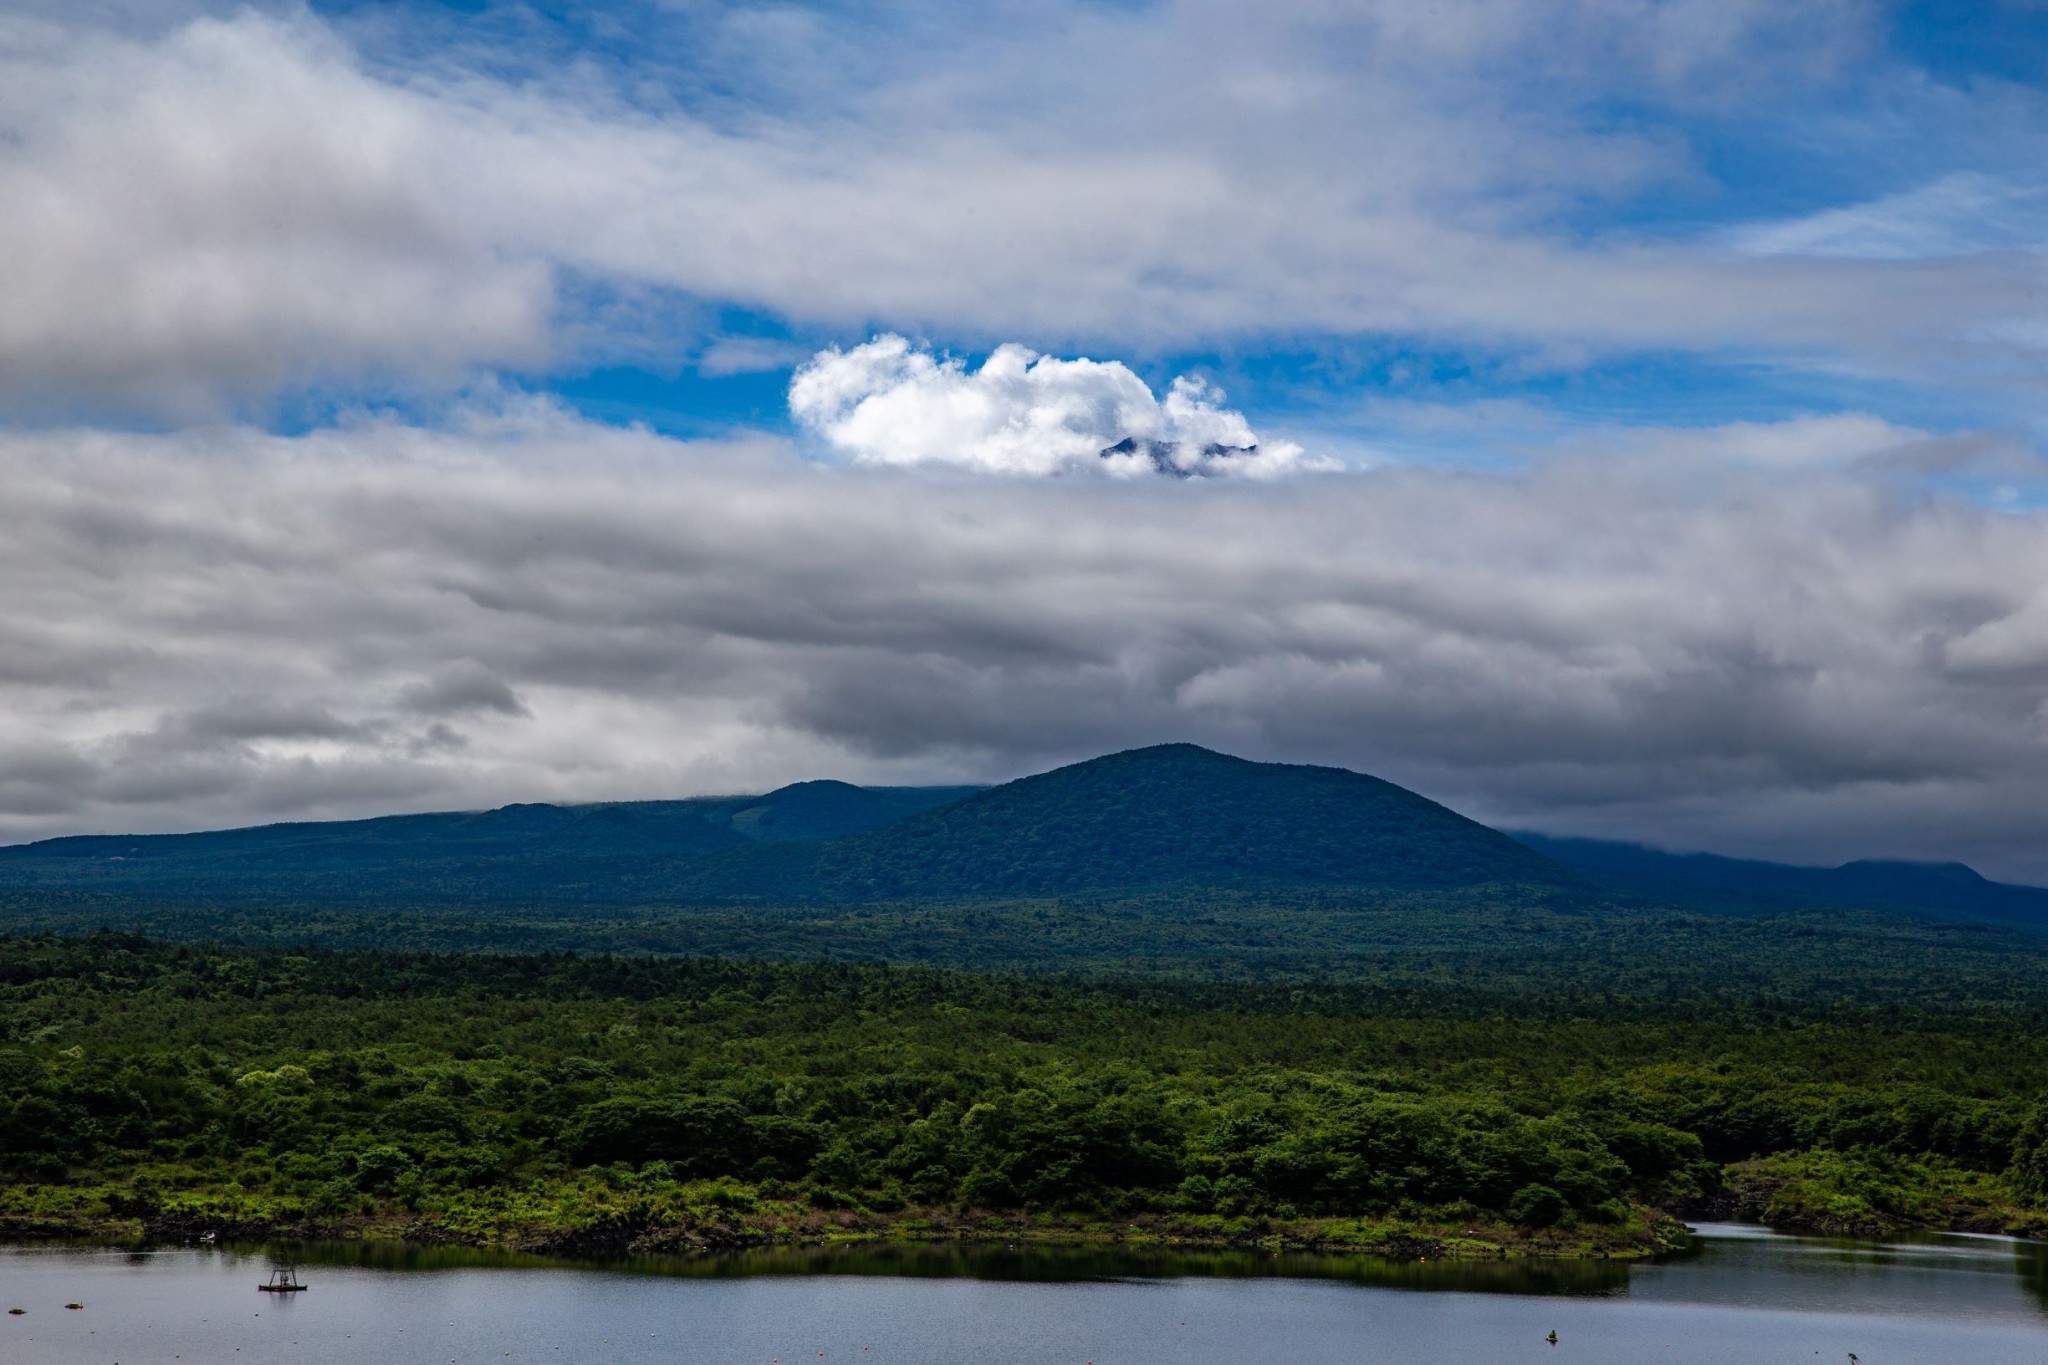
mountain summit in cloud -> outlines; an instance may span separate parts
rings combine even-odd
[[[1329,466],[1287,441],[1262,442],[1241,413],[1220,406],[1226,395],[1197,377],[1175,377],[1163,399],[1122,362],[1046,357],[1014,343],[998,347],[977,370],[891,333],[844,351],[828,348],[796,372],[788,395],[792,416],[834,450],[863,463],[894,465],[951,465],[1004,474],[1047,475],[1096,466],[1122,478],[1162,472],[1179,476],[1218,474],[1266,476]]]
[[[1127,437],[1115,445],[1104,449],[1099,455],[1106,465],[1120,470],[1126,463],[1138,465],[1148,461],[1154,472],[1182,478],[1228,471],[1260,458],[1261,453],[1259,445],[1238,446],[1215,442],[1199,447],[1189,442],[1164,441]],[[1241,462],[1234,468],[1226,464],[1231,461]]]

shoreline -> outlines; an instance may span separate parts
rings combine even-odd
[[[1125,1219],[914,1208],[892,1213],[794,1207],[739,1217],[723,1211],[654,1219],[632,1209],[569,1227],[536,1219],[457,1223],[396,1208],[338,1219],[240,1218],[188,1207],[144,1216],[43,1216],[0,1213],[0,1245],[53,1244],[137,1250],[294,1244],[387,1249],[400,1255],[448,1251],[565,1263],[604,1263],[643,1258],[713,1261],[750,1254],[836,1251],[994,1253],[1006,1251],[1145,1256],[1362,1257],[1392,1265],[1628,1263],[1686,1253],[1696,1232],[1688,1221],[1741,1223],[1786,1235],[1858,1241],[1887,1241],[1919,1234],[1996,1235],[2024,1241],[2048,1241],[2048,1228],[1964,1216],[1947,1225],[1816,1221],[1768,1224],[1730,1200],[1717,1207],[1687,1208],[1684,1215],[1644,1208],[1628,1223],[1530,1229],[1476,1222],[1357,1218],[1290,1220],[1149,1214]]]
[[[746,1219],[711,1215],[653,1220],[628,1210],[572,1227],[517,1221],[463,1226],[404,1212],[336,1219],[242,1219],[196,1210],[171,1210],[151,1216],[0,1216],[0,1243],[56,1242],[137,1248],[276,1243],[377,1243],[424,1250],[447,1248],[572,1260],[649,1256],[718,1256],[749,1252],[864,1247],[1063,1250],[1161,1254],[1260,1253],[1273,1255],[1366,1256],[1391,1262],[1631,1261],[1683,1251],[1692,1229],[1675,1217],[1650,1210],[1639,1222],[1536,1229],[1470,1222],[1454,1223],[1382,1219],[1283,1220],[1155,1215],[1113,1220],[1068,1216],[911,1209],[898,1214],[792,1209],[785,1218],[765,1209]]]

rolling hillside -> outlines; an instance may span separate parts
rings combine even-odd
[[[861,787],[830,779],[795,783],[761,796],[695,799],[671,803],[754,841],[824,841],[875,828],[985,790],[976,786],[928,787]]]
[[[752,796],[571,806],[519,804],[488,811],[394,816],[352,821],[291,823],[192,834],[70,837],[0,848],[0,890],[93,890],[150,896],[263,897],[293,901],[407,899],[478,901],[629,898],[674,869],[765,842],[830,839],[873,828],[980,790],[968,787],[866,789],[835,781],[811,781]]]
[[[1629,843],[1517,834],[1518,841],[1609,889],[1636,899],[1720,913],[1769,913],[1799,909],[1850,909],[1902,911],[1920,916],[2048,930],[2048,889],[1991,881],[1964,864],[1861,859],[1833,867],[1801,866],[1700,854],[1676,854]]]
[[[803,782],[763,796],[577,807],[522,805],[485,812],[277,826],[187,835],[70,838],[0,849],[0,891],[82,889],[139,894],[328,901],[687,903],[735,901],[800,903],[1057,896],[1139,888],[1251,890],[1327,887],[1415,890],[1503,884],[1558,887],[1572,875],[1521,845],[1418,795],[1375,778],[1339,769],[1254,763],[1182,744],[1114,754],[988,789],[864,789],[837,782]]]
[[[181,938],[946,961],[1050,970],[1385,971],[1414,960],[1458,976],[1483,957],[1580,975],[1617,954],[1647,970],[1679,960],[1720,960],[1730,976],[1820,951],[1814,936],[1868,931],[1872,942],[1917,941],[1900,916],[1953,926],[1986,952],[1980,925],[2048,933],[2048,890],[1991,884],[1964,868],[1868,863],[1821,869],[1664,854],[1632,846],[1510,838],[1391,783],[1342,769],[1249,762],[1185,744],[1108,755],[992,788],[866,789],[835,782],[804,782],[763,795],[578,807],[542,806],[166,836],[69,838],[0,850],[0,931],[76,930],[108,923]],[[1868,975],[1897,969],[1883,949],[1827,948]]]

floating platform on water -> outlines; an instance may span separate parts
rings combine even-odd
[[[303,1292],[308,1287],[297,1278],[295,1271],[287,1268],[274,1270],[269,1280],[259,1285],[259,1291],[273,1293],[286,1293]]]

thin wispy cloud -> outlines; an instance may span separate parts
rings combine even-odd
[[[872,320],[991,347],[1013,338],[1052,351],[1242,346],[1276,334],[1388,334],[1555,355],[1697,348],[1902,373],[2012,335],[2036,271],[1997,252],[1852,248],[1881,229],[1826,224],[1754,230],[1740,242],[1641,231],[1626,210],[1646,194],[1698,194],[1684,123],[1733,117],[1715,94],[1737,68],[1752,99],[1804,97],[1860,49],[1858,9],[1676,4],[1549,5],[1482,0],[1428,12],[1370,5],[1334,25],[1318,12],[1187,5],[1115,16],[1080,7],[1023,39],[977,30],[953,53],[909,47],[923,67],[870,69],[861,88],[821,64],[840,48],[833,19],[755,33],[731,14],[713,43],[774,50],[837,99],[820,117],[793,103],[637,99],[631,66],[595,61],[576,79],[504,74],[518,50],[458,48],[431,56],[287,9],[129,28],[17,18],[0,24],[1,405],[28,415],[113,409],[155,418],[256,409],[279,393],[310,388],[401,395],[458,387],[496,369],[528,376],[716,342],[701,304],[762,310],[798,327],[867,336]],[[1618,126],[1581,109],[1622,96],[1663,112]],[[403,29],[407,10],[387,7],[373,34]]]
[[[1730,235],[1737,248],[1759,254],[1902,261],[1956,258],[1989,251],[2048,252],[2048,181],[2016,184],[1973,172],[1958,172],[1914,189],[1788,221],[1746,227]]]

